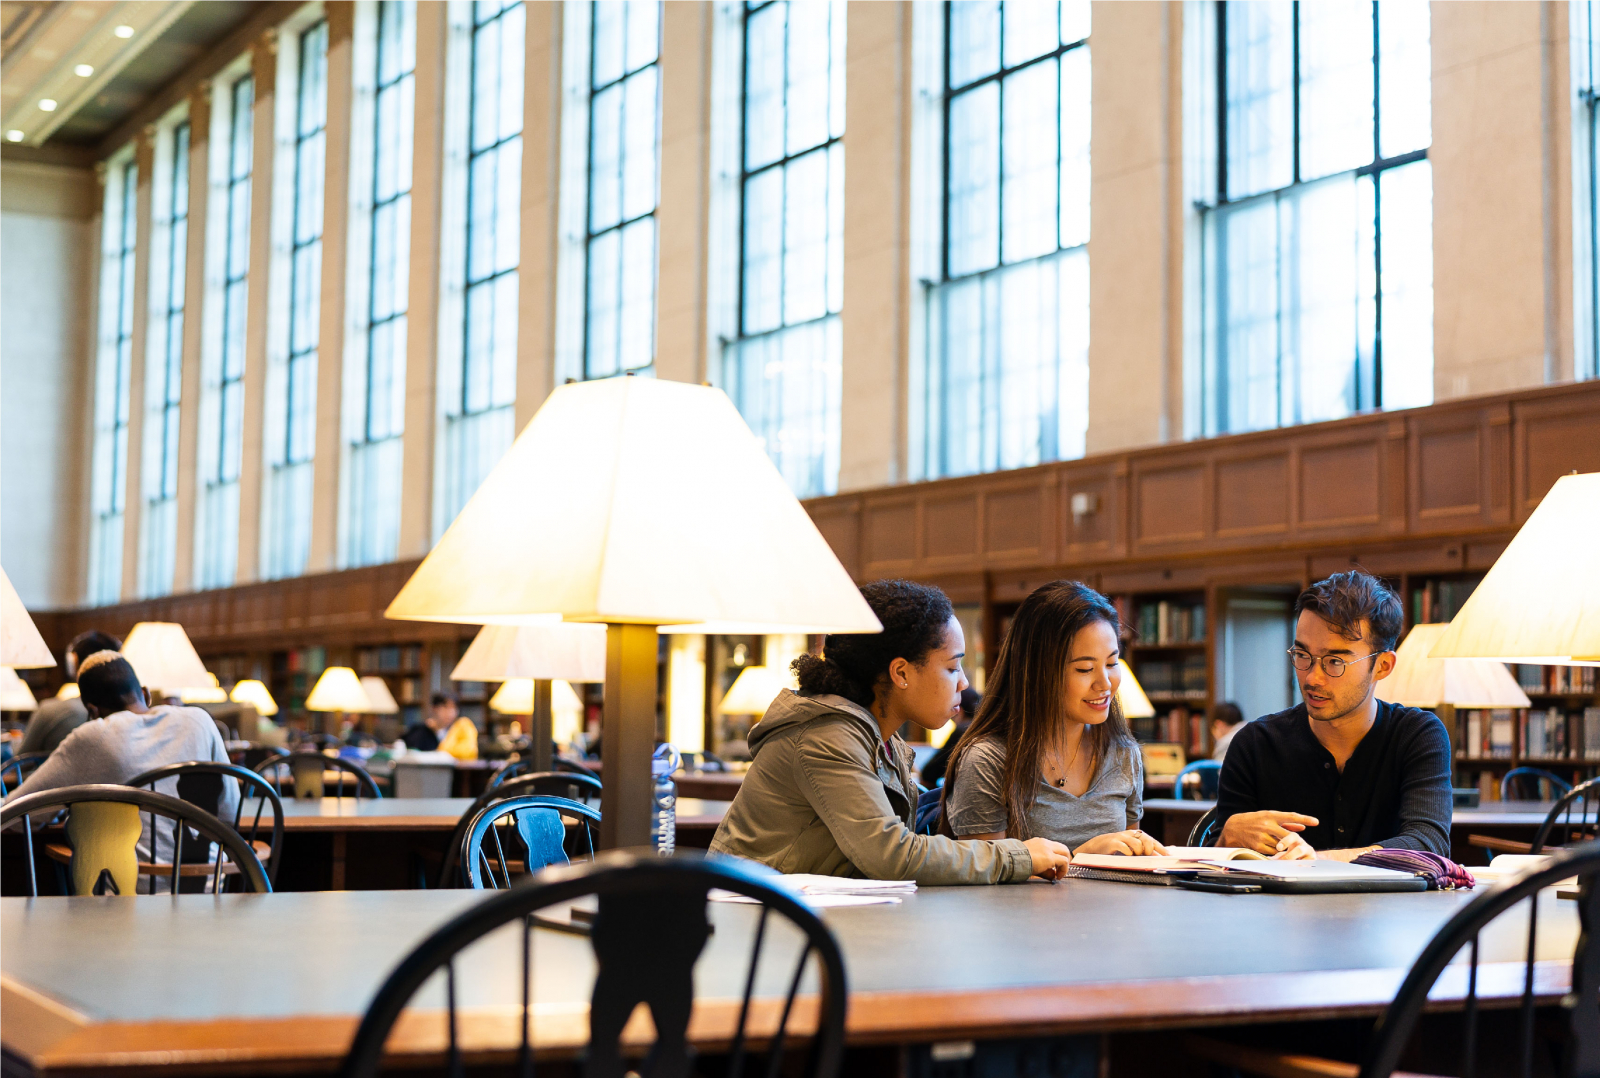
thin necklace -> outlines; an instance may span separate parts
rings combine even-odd
[[[1056,779],[1054,784],[1059,788],[1064,789],[1068,775],[1078,756],[1081,751],[1082,743],[1082,736],[1081,734],[1079,740],[1072,757],[1067,764],[1062,770],[1060,777]]]

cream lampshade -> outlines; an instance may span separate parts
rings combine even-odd
[[[37,702],[29,687],[12,667],[0,667],[0,711],[31,711],[37,709]]]
[[[451,680],[506,681],[489,704],[497,713],[530,715],[530,753],[535,771],[549,771],[553,765],[553,741],[571,742],[571,737],[556,739],[554,726],[553,693],[555,684],[566,684],[568,694],[574,696],[569,682],[601,682],[605,681],[607,628],[603,625],[559,622],[533,625],[487,625],[479,632],[451,674]],[[503,706],[494,705],[497,698]]]
[[[257,679],[243,679],[236,683],[229,696],[233,702],[250,706],[261,716],[269,717],[278,713],[278,706],[265,685]]]
[[[58,690],[55,698],[64,700],[71,699],[79,699],[81,694],[78,686],[75,681],[70,681],[63,684]]]
[[[557,679],[580,682],[603,682],[605,678],[606,650],[606,630],[604,625],[566,623],[521,626],[487,625],[479,632],[450,675],[452,680],[487,681]]]
[[[551,394],[386,611],[393,619],[521,626],[554,619],[609,625],[605,703],[606,776],[602,807],[602,844],[607,847],[646,845],[650,835],[650,758],[654,745],[657,686],[657,631],[697,633],[878,632],[882,626],[725,393],[717,389],[651,378],[627,377],[562,385]],[[729,527],[717,509],[737,505],[738,527]]]
[[[1157,713],[1134,674],[1131,665],[1125,662],[1122,664],[1122,676],[1118,691],[1118,697],[1125,719],[1152,717]]]
[[[1434,658],[1474,658],[1539,665],[1600,665],[1600,476],[1599,472],[1559,478],[1482,580],[1429,653]]]
[[[204,666],[181,625],[169,622],[140,622],[134,626],[125,640],[121,654],[133,667],[144,687],[175,695],[185,689],[205,689],[214,686],[214,680]]]
[[[56,666],[54,658],[4,571],[0,568],[0,665],[13,668],[39,668]]]
[[[360,683],[370,702],[369,711],[374,714],[397,714],[400,709],[383,677],[371,675],[360,677]]]
[[[776,697],[785,688],[792,689],[796,687],[792,676],[779,669],[762,665],[750,665],[743,669],[722,699],[719,710],[726,714],[747,714],[759,717],[763,715]]]
[[[369,713],[373,710],[371,701],[353,669],[338,666],[325,668],[305,702],[306,709],[311,711]]]
[[[1389,677],[1375,683],[1375,695],[1382,700],[1413,707],[1432,708],[1447,704],[1463,708],[1522,708],[1531,706],[1529,699],[1502,662],[1478,659],[1436,659],[1429,656],[1430,650],[1449,628],[1448,622],[1415,625],[1397,649],[1395,668]]]
[[[178,696],[185,704],[202,703],[222,703],[228,700],[228,693],[221,688],[216,675],[208,672],[209,686],[201,688],[183,688],[178,691]]]

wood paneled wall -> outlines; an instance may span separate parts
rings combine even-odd
[[[979,601],[975,588],[1009,591],[1059,575],[1096,576],[1110,590],[1198,585],[1215,580],[1289,582],[1356,562],[1380,572],[1486,568],[1560,474],[1600,470],[1600,383],[1591,382],[1444,403],[1432,407],[1110,454],[1008,472],[936,481],[810,501],[806,507],[846,567],[858,581],[899,576],[939,582],[963,601]]]
[[[1571,471],[1600,471],[1600,381],[1446,403],[1426,408],[1098,456],[1020,470],[909,485],[809,501],[807,509],[847,569],[860,581],[899,576],[939,583],[959,602],[1011,601],[1058,575],[1089,578],[1105,591],[1141,591],[1239,583],[1292,583],[1358,564],[1381,573],[1486,569],[1557,477]],[[56,649],[87,626],[122,633],[139,620],[178,620],[203,653],[446,639],[469,635],[461,626],[385,621],[383,611],[418,564],[410,561],[38,617],[41,628]],[[1090,512],[1073,513],[1074,495],[1085,495]]]

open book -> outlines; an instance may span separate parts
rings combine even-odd
[[[1203,868],[1215,868],[1219,862],[1239,860],[1266,860],[1262,855],[1246,848],[1230,847],[1183,847],[1171,846],[1167,856],[1152,856],[1077,854],[1073,856],[1073,865],[1104,870],[1146,872],[1192,871]]]

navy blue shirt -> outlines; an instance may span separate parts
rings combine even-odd
[[[1236,813],[1264,810],[1296,812],[1318,818],[1320,824],[1300,834],[1316,850],[1371,846],[1423,850],[1449,856],[1452,812],[1450,739],[1442,722],[1431,712],[1380,701],[1374,723],[1340,771],[1331,753],[1313,736],[1304,704],[1245,724],[1234,736],[1220,773],[1217,811],[1219,827]]]

